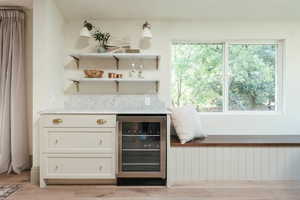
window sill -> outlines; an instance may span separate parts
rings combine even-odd
[[[279,111],[264,112],[264,111],[259,112],[257,111],[231,111],[229,112],[198,112],[198,114],[202,116],[209,115],[216,115],[220,116],[224,115],[225,116],[230,115],[235,116],[239,115],[248,116],[278,116],[283,115],[283,112]]]

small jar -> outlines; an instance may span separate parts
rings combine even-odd
[[[116,73],[110,73],[112,72],[108,73],[108,78],[114,78],[115,74]]]

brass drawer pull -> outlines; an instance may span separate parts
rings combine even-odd
[[[107,120],[101,119],[99,119],[95,122],[99,125],[101,125],[107,123]]]
[[[53,119],[53,124],[58,124],[63,123],[63,120],[61,119]]]

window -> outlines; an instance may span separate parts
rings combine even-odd
[[[281,43],[276,41],[270,42],[259,42],[255,43],[245,42],[198,43],[177,42],[172,44],[172,102],[174,106],[178,106],[188,104],[194,104],[199,112],[223,112],[246,111],[278,111],[280,104],[280,98],[279,98],[281,78],[282,52]]]

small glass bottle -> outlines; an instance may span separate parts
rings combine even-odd
[[[144,79],[143,74],[143,66],[142,63],[139,67],[138,76],[138,78]]]
[[[135,65],[133,62],[131,65],[131,70],[129,72],[129,77],[131,78],[135,78],[136,76],[136,70]]]

